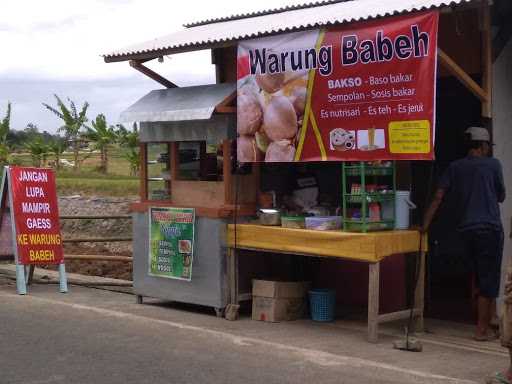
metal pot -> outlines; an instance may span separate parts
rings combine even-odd
[[[275,209],[261,209],[258,211],[258,215],[260,223],[260,224],[268,226],[277,226],[281,225],[281,214],[279,210]]]

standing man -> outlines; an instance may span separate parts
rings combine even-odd
[[[491,339],[490,326],[491,319],[496,313],[496,300],[498,296],[501,276],[501,263],[503,248],[503,229],[501,221],[499,204],[505,200],[505,190],[501,164],[497,159],[490,157],[491,147],[489,132],[485,128],[477,127],[470,127],[465,132],[465,142],[468,149],[467,156],[450,164],[440,181],[439,185],[433,200],[426,212],[422,230],[427,231],[436,212],[446,194],[453,194],[458,207],[454,213],[457,219],[457,229],[462,235],[467,250],[470,254],[474,264],[478,290],[478,319],[475,340],[484,341]]]

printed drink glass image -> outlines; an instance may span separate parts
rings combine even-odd
[[[358,138],[357,141],[359,150],[364,151],[372,151],[385,148],[385,138],[384,129],[377,129],[373,127],[366,130],[360,130],[356,133]]]

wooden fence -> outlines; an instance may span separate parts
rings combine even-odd
[[[89,255],[65,254],[65,260],[103,261],[111,261],[132,262],[133,258],[128,256],[110,255]],[[127,242],[132,241],[132,237],[123,237],[95,237],[63,238],[63,243],[88,243],[111,242]],[[74,216],[68,215],[59,216],[61,220],[116,220],[120,219],[125,220],[131,220],[131,215],[78,215]]]

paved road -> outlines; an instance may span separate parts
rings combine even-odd
[[[291,344],[251,336],[243,337],[229,328],[231,323],[201,314],[193,314],[205,318],[200,325],[194,325],[183,316],[184,321],[179,321],[179,310],[176,317],[146,316],[144,311],[127,311],[123,309],[133,297],[85,288],[73,287],[69,295],[54,295],[55,286],[35,286],[27,297],[17,296],[12,285],[8,286],[0,280],[0,384],[50,384],[57,383],[90,384],[231,383],[405,383],[474,383],[475,381],[456,380],[448,376],[352,356],[295,346]],[[147,311],[177,311],[170,308],[151,308]],[[208,327],[208,321],[216,323],[217,327]]]

